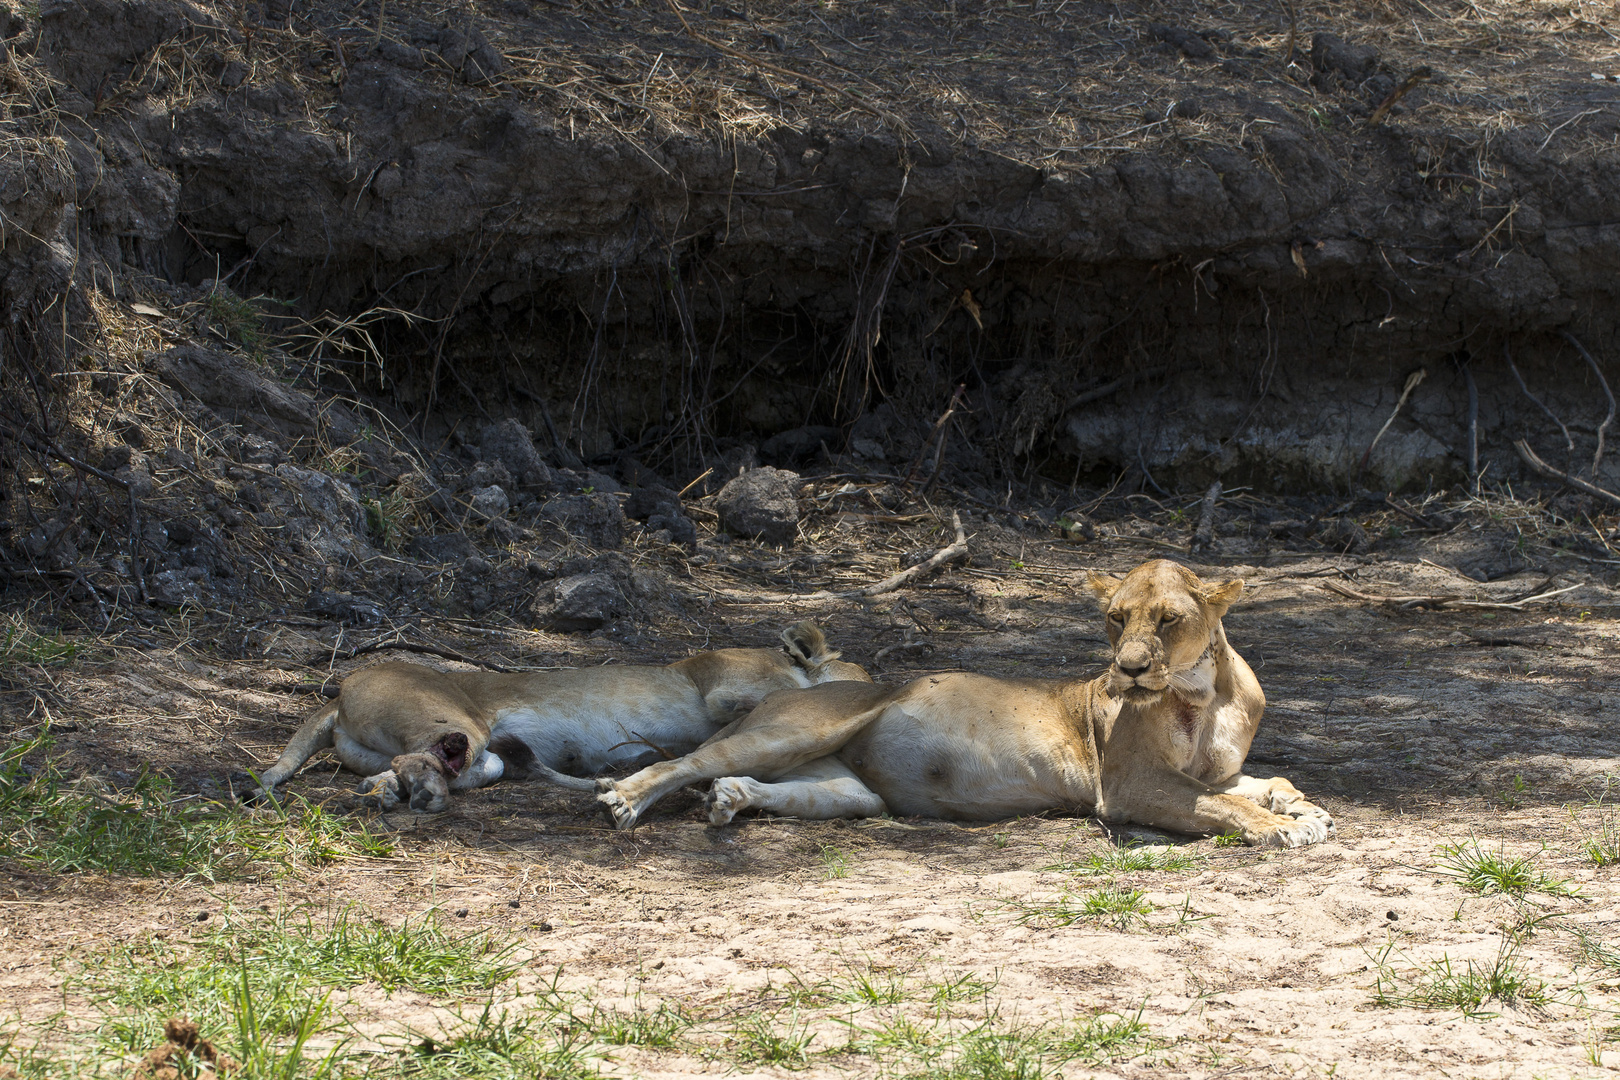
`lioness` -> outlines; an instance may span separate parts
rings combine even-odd
[[[418,664],[390,662],[366,668],[344,679],[338,697],[305,720],[278,761],[261,776],[260,797],[283,784],[319,750],[332,747],[343,766],[367,778],[359,790],[380,800],[384,810],[406,801],[413,810],[436,813],[447,808],[449,791],[487,786],[505,775],[545,778],[573,790],[596,791],[595,782],[559,770],[586,774],[689,751],[777,690],[845,679],[871,681],[865,670],[830,651],[820,627],[806,620],[782,631],[783,649],[737,648],[705,652],[665,666],[631,665],[512,674],[477,671],[440,671]]]
[[[724,824],[745,807],[816,819],[897,814],[987,820],[1057,808],[1083,808],[1108,821],[1127,821],[1184,833],[1238,833],[1248,844],[1293,847],[1321,841],[1333,832],[1333,819],[1283,778],[1256,779],[1240,771],[1264,708],[1264,696],[1251,669],[1228,643],[1220,619],[1242,590],[1242,580],[1206,584],[1187,568],[1157,559],[1119,579],[1088,573],[1088,584],[1104,608],[1114,657],[1109,672],[1090,681],[1001,679],[963,673],[926,677],[898,688],[849,683],[775,693],[736,725],[683,759],[654,764],[621,781],[598,781],[602,809],[617,828],[629,828],[654,801],[684,785],[715,778],[709,797],[710,823]]]

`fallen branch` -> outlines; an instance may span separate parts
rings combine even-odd
[[[390,639],[383,639],[355,647],[340,653],[316,654],[304,662],[311,667],[325,662],[329,665],[379,651],[395,650],[431,656],[472,665],[503,673],[514,673],[522,670],[475,658],[448,648],[411,642],[397,636]]]
[[[1620,505],[1620,496],[1585,480],[1559,470],[1547,464],[1535,454],[1526,441],[1521,439],[1514,442],[1514,447],[1521,457],[1532,470],[1546,477],[1560,481],[1577,489],[1605,499]]]
[[[1578,584],[1509,602],[1469,601],[1456,594],[1444,595],[1388,596],[1359,592],[1332,580],[1321,583],[1324,589],[1352,599],[1399,608],[1428,607],[1436,609],[1461,609],[1522,610],[1525,605],[1544,601],[1582,587]]]
[[[1616,416],[1616,399],[1608,383],[1596,361],[1580,341],[1567,331],[1562,331],[1561,336],[1578,350],[1599,380],[1608,401],[1608,412],[1603,422],[1597,427],[1596,438],[1597,442],[1591,471],[1596,475],[1602,460],[1605,443],[1605,432]]]
[[[968,554],[967,540],[958,513],[953,510],[952,519],[955,536],[954,543],[941,549],[929,558],[878,583],[848,595],[859,597],[870,597],[894,591],[931,573],[943,564],[962,557]]]
[[[1404,506],[1395,500],[1392,494],[1386,493],[1383,504],[1417,523],[1423,528],[1436,529],[1436,524],[1423,515]]]

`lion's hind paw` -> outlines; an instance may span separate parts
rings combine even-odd
[[[374,801],[384,811],[391,810],[405,801],[403,792],[397,775],[392,769],[366,778],[355,788],[363,801]]]
[[[750,805],[750,800],[747,793],[744,779],[732,777],[716,779],[706,797],[706,804],[710,826],[723,826],[731,823],[736,814]]]
[[[630,803],[619,793],[612,780],[599,780],[597,799],[602,814],[616,830],[628,830],[636,824],[638,813]]]

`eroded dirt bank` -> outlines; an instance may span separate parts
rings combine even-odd
[[[887,399],[907,423],[926,424],[966,385],[964,469],[1105,475],[1135,465],[1169,488],[1212,478],[1284,488],[1446,484],[1468,470],[1465,360],[1478,378],[1481,464],[1515,476],[1514,437],[1553,430],[1508,375],[1505,346],[1567,423],[1596,427],[1602,390],[1560,331],[1571,331],[1600,358],[1614,353],[1620,207],[1613,12],[1601,6],[1494,5],[888,4],[679,9],[667,4],[258,5],[62,0],[11,22],[19,138],[13,145],[10,304],[52,349],[44,312],[69,276],[104,291],[130,270],[191,285],[222,276],[268,314],[332,315],[304,352],[374,390],[384,381],[407,409],[509,407],[588,456],[638,446],[686,464],[711,462],[715,438],[761,439],[808,424],[835,425],[831,450],[848,452],[851,421]],[[1361,456],[1416,368],[1432,374],[1377,454]],[[1094,392],[1130,372],[1141,379],[1103,397]]]

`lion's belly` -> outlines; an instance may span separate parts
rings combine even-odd
[[[1058,684],[1004,681],[966,674],[921,680],[842,750],[839,756],[896,814],[987,820],[1050,809],[1088,807],[1095,802],[1093,771],[1087,767],[1057,696]]]
[[[690,752],[718,729],[691,681],[681,674],[658,668],[626,668],[554,673],[563,677],[546,684],[543,699],[503,708],[496,713],[495,734],[516,736],[529,746],[539,760],[561,772],[586,776],[606,769],[647,763]]]

